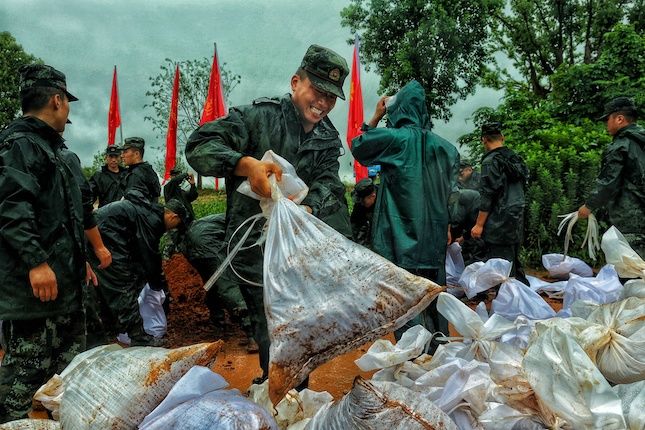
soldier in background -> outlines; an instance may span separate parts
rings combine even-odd
[[[645,130],[636,123],[638,115],[637,109],[632,100],[626,97],[618,97],[609,102],[605,107],[604,114],[600,119],[606,121],[607,132],[613,137],[612,143],[604,150],[599,174],[593,190],[583,206],[578,209],[579,218],[587,218],[591,212],[603,206],[608,209],[610,222],[620,230],[632,247],[641,257],[645,259]]]
[[[195,183],[194,175],[182,172],[180,169],[174,168],[170,172],[170,180],[165,185],[163,190],[164,200],[168,201],[172,199],[176,199],[182,201],[182,202],[189,212],[191,219],[195,219],[194,210],[191,203],[198,198],[198,192]]]
[[[123,177],[122,186],[122,190],[124,195],[131,190],[137,189],[143,194],[145,198],[152,202],[157,202],[161,194],[161,188],[159,178],[152,167],[148,162],[143,161],[145,142],[143,138],[137,137],[131,137],[126,139],[122,148],[121,158],[127,169]]]
[[[94,201],[98,200],[98,206],[99,208],[109,203],[123,199],[123,191],[121,182],[125,173],[125,169],[120,165],[121,159],[121,151],[116,145],[110,145],[106,147],[105,156],[105,164],[91,177],[89,181]]]
[[[475,171],[471,162],[465,158],[460,161],[458,181],[457,185],[461,189],[469,189],[476,190],[479,188],[480,180],[481,176],[479,172]]]
[[[366,247],[371,248],[372,242],[372,222],[377,194],[377,188],[371,178],[365,178],[358,182],[352,192],[352,197],[354,204],[350,219],[354,241]]]

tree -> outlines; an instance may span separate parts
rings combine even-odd
[[[11,121],[17,117],[21,109],[19,91],[19,70],[23,65],[35,63],[43,63],[41,60],[25,52],[12,35],[8,32],[0,32],[0,129],[6,127]]]
[[[546,97],[552,90],[550,78],[562,65],[590,64],[596,61],[603,47],[603,35],[626,18],[639,22],[643,14],[643,1],[609,0],[511,0],[507,8],[495,10],[492,36],[496,48],[507,56],[523,81],[519,81],[509,72],[507,67],[496,66],[496,73],[489,76],[488,84],[497,88],[527,84],[533,93],[541,97]]]
[[[373,65],[381,75],[380,92],[393,93],[413,78],[417,79],[426,90],[426,101],[431,118],[448,120],[451,116],[450,107],[458,100],[472,94],[486,71],[485,64],[489,61],[491,52],[488,42],[488,20],[494,11],[503,7],[504,0],[401,0],[396,2],[384,0],[352,0],[350,5],[341,11],[342,25],[350,28],[352,34],[358,33],[361,39],[361,53],[368,71]]]
[[[166,58],[165,63],[160,66],[161,72],[157,75],[149,78],[151,89],[147,91],[145,95],[152,98],[151,104],[145,104],[143,108],[152,108],[154,115],[146,116],[145,120],[150,121],[159,138],[165,138],[167,130],[173,80],[176,65],[179,65],[180,73],[180,82],[177,144],[178,150],[183,149],[189,136],[199,125],[203,107],[207,94],[212,62],[212,59],[206,57],[199,59],[176,62]],[[227,70],[224,62],[220,68],[225,99],[230,104],[228,98],[233,89],[241,82],[241,77]]]

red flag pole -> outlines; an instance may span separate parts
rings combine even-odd
[[[176,161],[177,126],[178,114],[179,85],[180,77],[179,67],[177,64],[173,85],[172,97],[170,109],[168,128],[166,143],[165,171],[164,178],[164,182],[170,178],[170,171],[175,167]]]
[[[359,41],[358,34],[356,34],[355,41],[352,64],[352,68],[350,84],[349,108],[347,134],[347,140],[348,146],[351,150],[352,144],[352,139],[362,134],[361,128],[364,120],[362,90],[360,80],[360,70]],[[355,181],[358,182],[362,179],[368,177],[367,167],[363,166],[356,160],[354,162],[354,169]]]
[[[116,128],[119,128],[121,125],[121,121],[119,100],[118,93],[117,73],[116,64],[114,68],[112,85],[109,109],[108,116],[108,140],[107,138],[108,145],[114,145],[115,141],[115,136]],[[122,132],[121,134],[121,141],[122,139]]]
[[[204,105],[201,119],[199,124],[200,126],[207,122],[212,121],[222,116],[226,115],[227,111],[224,99],[223,85],[221,80],[216,43],[214,43],[214,53],[212,66],[207,95]],[[215,178],[215,189],[219,189],[219,178]]]

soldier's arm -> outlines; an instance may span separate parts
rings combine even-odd
[[[395,138],[396,129],[364,127],[364,133],[352,140],[352,154],[357,161],[366,166],[374,164],[385,164],[400,165],[401,161],[399,156],[405,149],[405,140]]]
[[[594,189],[586,200],[585,205],[591,212],[606,205],[609,201],[613,199],[622,186],[623,171],[625,164],[625,159],[626,153],[620,145],[614,148],[609,147],[603,156],[600,173],[596,181]]]

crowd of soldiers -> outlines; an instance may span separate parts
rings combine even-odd
[[[196,219],[191,203],[198,197],[193,176],[175,169],[164,189],[164,205],[159,204],[160,182],[151,165],[143,160],[145,141],[139,137],[126,138],[122,147],[107,146],[104,166],[88,181],[83,177],[78,157],[65,146],[63,135],[74,96],[68,92],[64,74],[47,65],[32,65],[21,68],[20,93],[23,114],[0,133],[0,312],[4,356],[0,370],[0,422],[25,417],[36,389],[86,347],[113,341],[118,333],[128,333],[132,345],[162,345],[164,341],[145,333],[136,299],[146,283],[154,291],[168,290],[161,265],[160,239],[169,230],[172,249],[183,253],[206,281],[221,264],[236,229],[251,216],[262,212],[257,201],[235,191],[246,179],[259,197],[271,197],[270,176],[283,174],[278,164],[260,159],[270,149],[290,162],[310,189],[301,207],[347,237],[353,239],[414,274],[445,284],[446,245],[459,241],[469,262],[501,256],[513,263],[513,275],[525,281],[518,255],[521,242],[528,170],[522,158],[504,145],[503,124],[490,122],[481,127],[481,141],[486,151],[479,173],[460,156],[455,146],[431,131],[424,88],[413,79],[394,96],[383,96],[377,103],[373,117],[363,125],[363,133],[352,141],[352,155],[364,165],[380,164],[380,178],[360,181],[353,191],[354,208],[350,217],[344,187],[338,173],[342,146],[338,132],[327,116],[339,99],[345,100],[343,85],[349,71],[346,60],[326,47],[311,45],[290,80],[291,94],[255,99],[251,104],[232,108],[227,116],[200,126],[188,139],[185,155],[190,166],[200,175],[226,178],[227,212]],[[608,103],[603,119],[614,140],[605,152],[595,190],[579,211],[581,218],[605,205],[611,220],[643,255],[644,236],[642,222],[645,206],[645,132],[635,123],[638,111],[630,99],[622,97]],[[242,249],[207,298],[214,322],[221,323],[223,307],[257,344],[264,379],[268,376],[269,341],[262,289],[263,256],[259,246]],[[447,332],[447,324],[432,305],[408,324],[422,324],[433,332]],[[254,243],[261,235],[261,226],[251,232],[247,243]],[[387,127],[378,127],[385,117]]]

